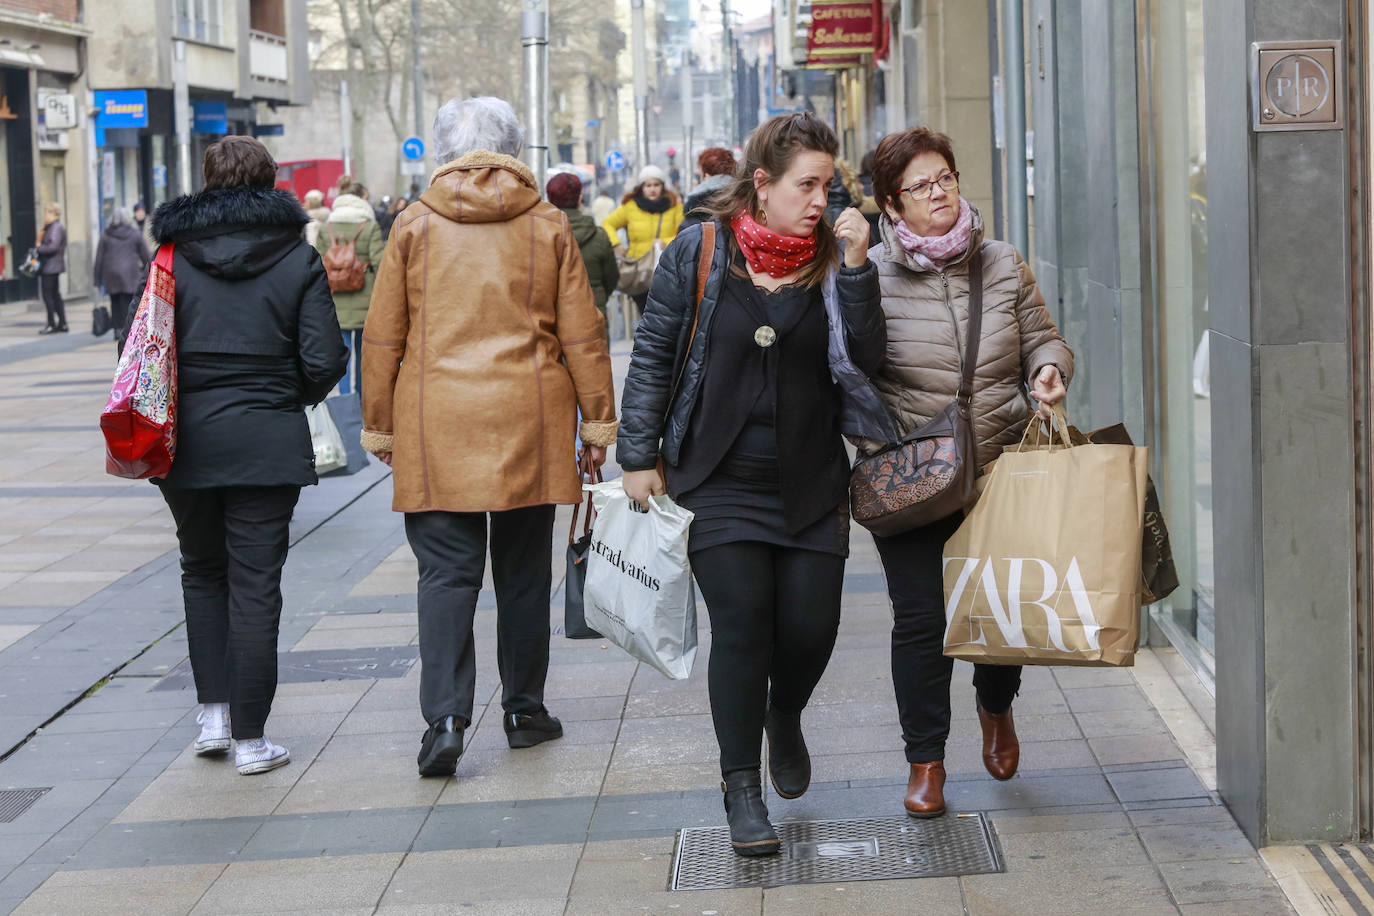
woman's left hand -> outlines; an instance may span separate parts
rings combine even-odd
[[[1051,408],[1062,401],[1066,395],[1066,387],[1059,369],[1053,365],[1046,365],[1038,373],[1031,387],[1031,394],[1038,403],[1037,413],[1044,419],[1050,419],[1052,412]]]
[[[580,469],[584,475],[589,476],[593,474],[602,467],[606,459],[606,447],[590,446],[584,444],[579,451],[578,458]]]
[[[866,217],[856,208],[851,207],[845,209],[836,220],[833,229],[836,237],[846,242],[844,261],[845,266],[852,268],[862,267],[867,261],[867,252],[869,245],[869,224]]]

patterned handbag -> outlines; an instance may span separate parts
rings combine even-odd
[[[850,480],[851,511],[854,520],[878,536],[894,536],[944,518],[966,505],[972,499],[976,475],[976,441],[970,412],[982,327],[982,259],[980,250],[975,252],[969,262],[970,291],[967,345],[961,349],[961,376],[956,398],[924,424],[895,443],[856,462]],[[958,326],[955,320],[955,339],[958,346]]]
[[[170,470],[176,449],[177,366],[174,309],[173,245],[163,245],[157,252],[115,373],[110,396],[99,421],[106,443],[106,469],[111,475],[135,479],[165,476]]]

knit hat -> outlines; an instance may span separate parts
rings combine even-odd
[[[549,179],[546,186],[547,200],[552,204],[561,209],[575,209],[580,205],[582,186],[580,178],[572,172],[560,172]]]
[[[667,181],[665,173],[659,168],[653,165],[646,165],[639,172],[636,184],[641,185],[646,182],[651,180],[658,181],[666,185]]]

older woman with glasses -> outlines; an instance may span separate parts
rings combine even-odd
[[[879,270],[883,310],[887,319],[887,360],[873,381],[903,435],[926,423],[956,396],[968,342],[971,268],[982,271],[981,326],[971,401],[979,467],[997,457],[1004,445],[1018,441],[1032,414],[1030,397],[1046,408],[1064,399],[1074,359],[1051,318],[1030,268],[1012,245],[984,238],[980,213],[959,194],[959,174],[949,137],[917,127],[886,137],[874,153],[873,193],[884,214],[880,221],[882,241],[868,253]],[[958,512],[897,536],[874,536],[886,575],[894,613],[892,640],[893,680],[910,772],[905,808],[913,817],[934,817],[944,813],[945,743],[949,733],[952,660],[943,655],[944,603],[942,571],[942,546],[963,520]],[[976,665],[973,680],[983,738],[983,764],[993,777],[1004,781],[1015,774],[1020,756],[1010,708],[1020,685],[1020,667]],[[875,452],[883,443],[859,442],[862,454]]]

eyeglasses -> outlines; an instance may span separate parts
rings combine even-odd
[[[938,184],[940,188],[948,192],[954,191],[958,188],[959,171],[946,171],[933,181],[920,181],[906,188],[901,189],[901,193],[908,194],[913,201],[919,201],[927,199],[930,195],[934,185]]]

